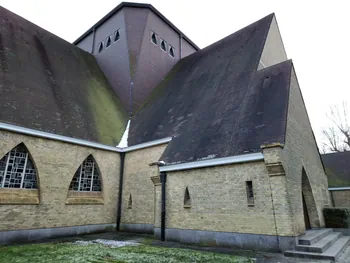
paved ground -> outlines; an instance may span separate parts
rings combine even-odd
[[[219,253],[230,254],[239,256],[243,256],[250,257],[256,259],[256,263],[312,263],[310,262],[319,263],[332,263],[328,260],[314,260],[295,258],[285,257],[281,254],[277,253],[272,253],[256,251],[245,250],[228,248],[208,247],[204,247],[193,245],[189,245],[181,244],[177,242],[162,242],[158,240],[154,240],[152,235],[146,235],[127,233],[108,232],[106,233],[94,234],[64,238],[52,239],[40,241],[34,243],[61,242],[70,242],[80,240],[88,240],[103,239],[123,241],[124,240],[133,240],[148,244],[149,245],[160,246],[174,248],[183,248],[202,251],[207,251]],[[350,263],[350,245],[342,254],[337,262],[338,263]]]

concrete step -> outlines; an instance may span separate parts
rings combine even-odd
[[[324,237],[322,239],[315,243],[311,245],[297,245],[296,248],[297,251],[311,252],[316,253],[322,253],[325,251],[337,241],[342,235],[342,234],[338,232],[339,233],[331,233]]]
[[[284,252],[284,255],[288,257],[308,258],[312,259],[316,259],[333,260],[333,261],[337,260],[339,256],[344,249],[349,245],[350,241],[350,237],[349,236],[345,236],[340,238],[335,242],[335,243],[322,253],[318,253],[299,251],[293,251],[289,250]]]
[[[317,230],[310,230],[308,231],[303,235],[299,237],[299,245],[311,245],[317,242],[323,238],[324,237],[333,232],[333,230],[331,229],[319,229]]]

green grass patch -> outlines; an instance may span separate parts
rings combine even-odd
[[[10,246],[0,247],[0,262],[13,263],[20,263],[33,262],[37,263],[56,262],[63,262],[67,263],[71,262],[78,263],[88,262],[93,263],[118,263],[133,262],[144,263],[155,262],[159,263],[196,262],[201,262],[206,263],[211,262],[224,263],[252,262],[252,260],[247,258],[209,252],[194,251],[186,249],[170,248],[154,247],[146,245],[133,246],[129,246],[118,248],[110,248],[102,245],[96,244],[80,246],[69,243],[58,243],[54,244],[38,244],[15,246]]]

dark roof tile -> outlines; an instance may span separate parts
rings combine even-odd
[[[82,50],[1,7],[0,9],[0,121],[43,131],[116,146],[122,135],[127,121],[127,115],[92,55]]]
[[[325,168],[328,178],[329,186],[331,187],[335,187],[350,186],[350,152],[348,151],[349,152],[344,152],[324,154],[321,155]]]
[[[168,163],[194,161],[205,158],[222,157],[260,151],[260,145],[275,142],[284,142],[290,78],[292,63],[288,61],[256,72],[273,15],[269,15],[255,23],[181,60],[155,90],[142,108],[133,116],[129,136],[129,144],[131,145],[171,136],[175,137],[164,152],[162,159]]]

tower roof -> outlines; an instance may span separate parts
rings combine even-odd
[[[171,22],[155,8],[150,4],[140,3],[126,2],[122,2],[96,23],[90,28],[81,36],[76,40],[72,44],[77,44],[88,35],[96,28],[98,27],[116,13],[118,12],[125,7],[136,8],[145,8],[149,9],[154,13],[162,20],[167,24],[176,32],[182,36],[187,42],[197,50],[201,49],[184,34]]]

